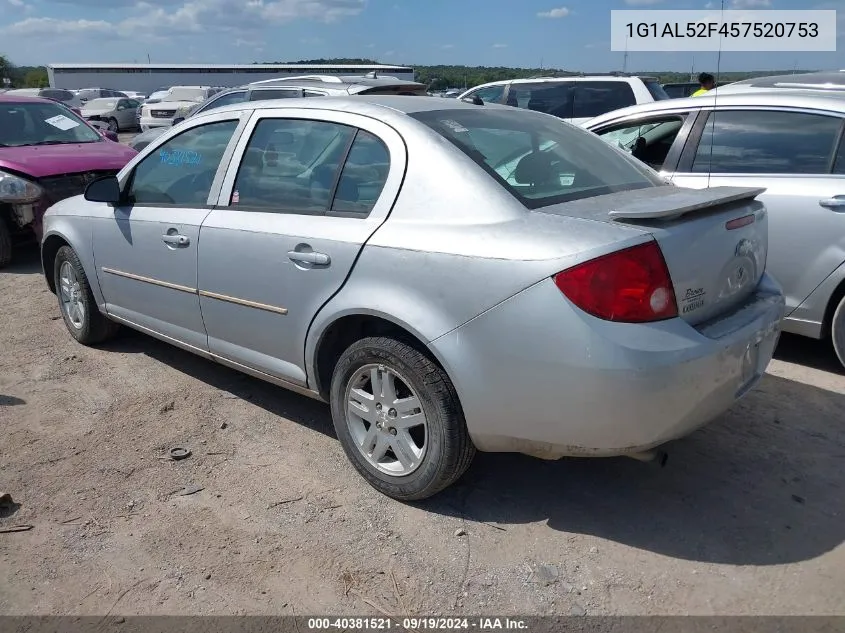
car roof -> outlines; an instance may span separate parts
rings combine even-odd
[[[403,85],[418,87],[425,85],[417,82],[388,77],[338,77],[330,79],[317,76],[304,76],[300,77],[285,77],[248,83],[244,87],[254,88],[269,87],[299,87],[339,89],[344,90],[355,86],[368,87],[375,87]]]
[[[754,78],[733,82],[738,86],[749,86],[761,88],[780,88],[785,89],[805,87],[822,87],[826,86],[837,87],[845,87],[845,71],[824,71],[820,72],[767,76]]]
[[[484,83],[469,89],[467,91],[482,87],[511,84],[532,83],[555,82],[574,81],[578,82],[585,81],[611,81],[626,82],[633,79],[647,80],[656,80],[656,77],[645,75],[634,75],[612,74],[603,75],[599,74],[593,75],[586,75],[575,74],[571,75],[547,76],[502,80]]]
[[[282,99],[244,102],[221,107],[210,111],[208,116],[229,111],[236,111],[292,108],[352,112],[365,115],[371,115],[379,111],[386,113],[392,112],[411,115],[422,112],[450,110],[494,109],[513,112],[513,107],[495,104],[476,105],[459,100],[447,100],[425,96],[363,95],[359,96],[338,96],[334,97]]]
[[[789,90],[785,89],[773,90],[762,89],[718,94],[718,90],[699,96],[657,101],[631,106],[603,114],[587,122],[587,127],[632,115],[721,106],[747,107],[751,106],[770,107],[785,107],[817,109],[845,113],[845,93],[832,93],[803,90]]]
[[[11,94],[7,93],[0,93],[0,102],[7,103],[49,103],[53,104],[57,102],[46,98],[29,96],[21,94]]]

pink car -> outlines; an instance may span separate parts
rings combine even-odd
[[[109,138],[92,127],[73,110],[49,99],[0,94],[0,267],[8,265],[12,258],[12,247],[16,242],[40,242],[42,217],[47,208],[60,200],[83,193],[88,182],[102,175],[116,174],[138,152]]]

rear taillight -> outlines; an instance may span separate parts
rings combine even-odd
[[[619,322],[648,322],[672,318],[678,315],[676,300],[669,272],[658,244],[652,241],[647,243],[602,256],[561,272],[554,276],[555,284],[568,299],[583,311],[602,319]]]

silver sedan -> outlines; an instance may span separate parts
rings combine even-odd
[[[353,466],[379,491],[403,501],[428,497],[459,479],[477,450],[520,452],[545,458],[628,455],[648,460],[663,443],[688,434],[718,416],[756,384],[773,355],[784,307],[782,291],[766,274],[767,214],[756,189],[724,188],[696,191],[666,185],[653,171],[589,133],[546,115],[507,107],[405,97],[355,97],[242,103],[191,118],[160,137],[115,176],[96,180],[82,196],[63,201],[47,211],[42,248],[43,270],[71,336],[87,346],[108,339],[122,324],[257,377],[329,402],[336,432]]]
[[[760,198],[770,213],[770,248],[767,269],[783,287],[787,308],[782,330],[800,335],[830,341],[841,363],[845,366],[845,139],[845,92],[752,87],[741,90],[637,106],[606,114],[589,121],[585,127],[661,172],[662,176],[683,187],[737,186],[766,188]]]

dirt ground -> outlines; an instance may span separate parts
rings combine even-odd
[[[717,422],[672,446],[664,470],[628,459],[541,461],[513,455],[480,455],[460,483],[430,501],[408,506],[378,495],[352,470],[334,436],[327,407],[131,332],[97,350],[73,342],[40,273],[36,254],[22,256],[0,275],[0,490],[10,493],[17,504],[0,518],[0,528],[29,523],[31,531],[0,534],[0,613],[7,614],[490,614],[845,614],[845,377],[825,345],[787,336],[761,385]],[[193,456],[178,463],[161,459],[174,446],[190,446]],[[189,485],[203,490],[179,496]]]

